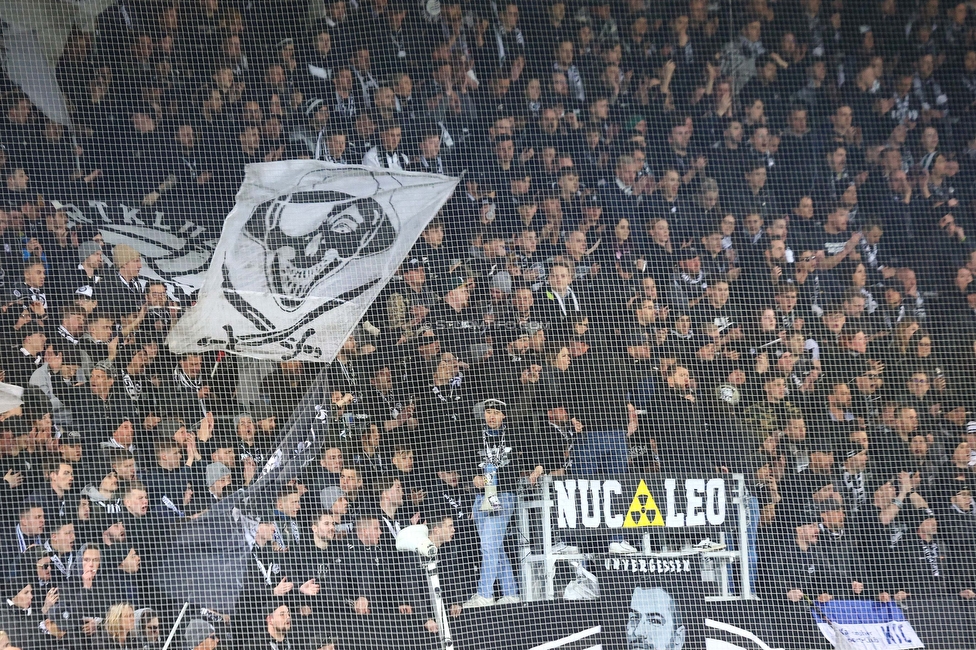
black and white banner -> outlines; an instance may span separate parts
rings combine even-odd
[[[389,171],[311,161],[297,160],[248,166],[236,203],[225,223],[196,305],[172,330],[168,345],[177,353],[223,349],[251,357],[328,362],[402,262],[424,227],[451,195],[458,179],[439,175]]]
[[[590,479],[557,479],[553,481],[557,510],[557,524],[560,529],[595,528],[623,529],[653,527],[681,528],[690,527],[715,527],[725,525],[731,498],[729,491],[731,487],[723,478],[680,478],[657,474],[647,475],[631,474],[614,477]]]
[[[622,564],[609,563],[602,566],[592,566],[599,583],[603,650],[660,650],[701,650],[704,642],[704,591],[696,570],[680,568],[670,573],[640,573]],[[629,561],[651,560],[655,559],[633,557]]]
[[[205,272],[216,244],[216,237],[211,236],[203,226],[190,220],[182,212],[158,208],[133,207],[122,201],[106,199],[92,199],[78,202],[52,201],[55,207],[64,211],[72,223],[97,227],[105,242],[105,256],[110,260],[113,247],[119,244],[129,245],[141,254],[143,262],[141,275],[150,279],[163,281],[172,289],[181,289],[172,293],[177,298],[194,293],[202,286]],[[200,206],[200,211],[205,210],[207,206]]]

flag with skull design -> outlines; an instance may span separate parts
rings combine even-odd
[[[235,205],[225,223],[196,305],[171,331],[167,343],[176,354],[221,349],[251,357],[276,360],[289,359],[324,362],[333,360],[339,347],[398,268],[425,226],[452,194],[458,179],[439,175],[340,165],[317,161],[297,160],[249,165]]]

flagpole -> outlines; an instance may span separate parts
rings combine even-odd
[[[162,648],[162,650],[167,650],[190,604],[189,602],[185,602],[183,607],[167,639]]]

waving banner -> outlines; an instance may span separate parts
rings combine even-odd
[[[402,262],[424,227],[451,195],[458,179],[442,176],[298,160],[248,166],[235,206],[225,223],[196,305],[173,329],[167,342],[175,353],[223,349],[246,356],[276,360],[289,359],[331,362],[344,340]]]
[[[143,261],[142,276],[154,281],[163,281],[172,289],[171,294],[179,299],[199,290],[217,239],[203,226],[190,220],[184,211],[157,207],[147,208],[138,206],[138,201],[133,201],[136,207],[121,201],[107,198],[81,201],[75,203],[65,200],[52,200],[53,207],[64,211],[71,222],[77,225],[90,225],[96,227],[102,235],[105,242],[106,257],[110,260],[112,248],[119,243],[129,245],[140,253]],[[196,213],[203,213],[207,206],[200,206]]]

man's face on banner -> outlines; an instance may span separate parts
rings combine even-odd
[[[681,650],[685,640],[686,628],[681,623],[680,614],[673,599],[664,589],[657,587],[648,588],[636,587],[632,595],[626,633],[628,650]]]

